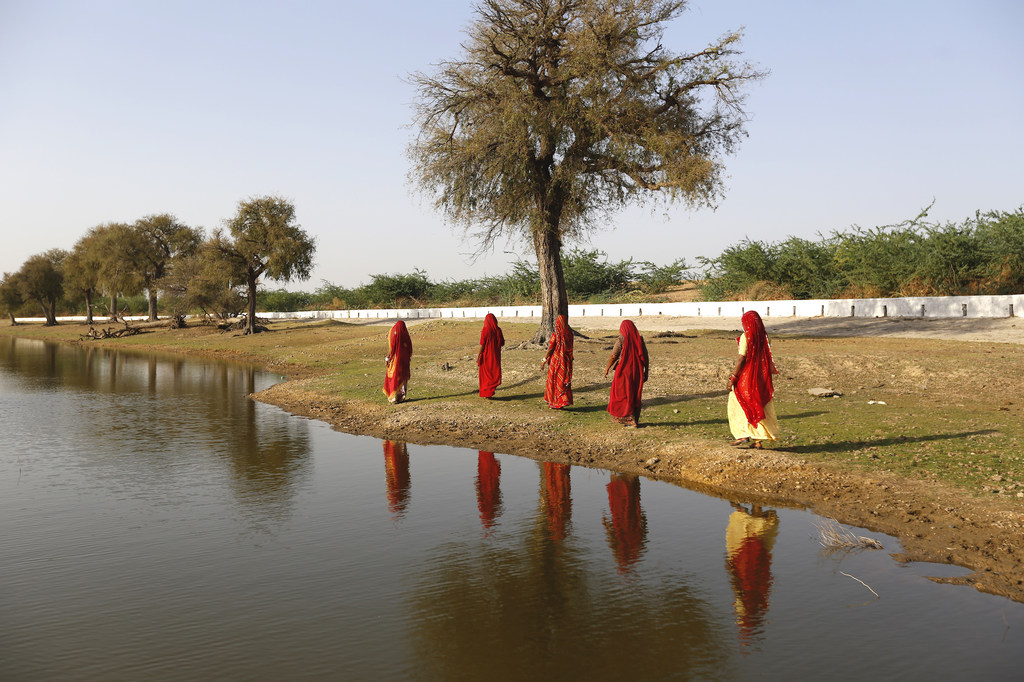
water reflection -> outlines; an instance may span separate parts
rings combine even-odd
[[[247,396],[272,384],[274,379],[249,365],[207,362],[89,347],[81,348],[32,340],[8,338],[0,341],[0,364],[15,370],[5,376],[25,409],[38,411],[38,418],[52,419],[80,430],[80,442],[69,451],[87,469],[127,495],[143,473],[151,483],[172,479],[181,481],[210,457],[227,466],[230,486],[247,517],[259,526],[270,517],[281,518],[293,506],[297,479],[307,471],[310,454],[308,422],[278,412],[269,414]]]
[[[486,531],[490,530],[494,527],[496,520],[502,509],[502,501],[500,487],[500,477],[501,467],[493,452],[478,451],[477,475],[475,484],[480,521]]]
[[[570,465],[537,462],[540,475],[540,503],[532,517],[523,518],[517,528],[506,522],[500,542],[489,536],[445,542],[431,549],[404,595],[410,606],[417,665],[415,677],[426,679],[622,679],[626,678],[655,679],[682,675],[717,678],[729,669],[729,640],[707,599],[691,585],[689,575],[673,574],[654,582],[631,581],[628,590],[610,561],[606,569],[594,561],[591,546],[573,531]],[[608,523],[628,566],[636,562],[642,552],[647,525],[639,506],[639,478],[616,475],[608,490],[613,497],[613,521]],[[477,464],[491,459],[482,452]]]
[[[541,496],[542,504],[547,522],[548,535],[552,542],[560,544],[565,540],[571,520],[571,492],[570,465],[548,462],[544,462],[542,470],[543,483]]]
[[[409,504],[411,490],[410,459],[406,442],[384,440],[383,447],[385,460],[386,490],[388,505],[393,517],[397,521],[403,517]]]
[[[615,557],[620,574],[629,574],[642,555],[646,543],[647,529],[647,522],[640,503],[640,481],[638,476],[623,474],[613,474],[607,488],[611,520],[606,517],[603,522],[607,533],[609,544]]]
[[[763,634],[767,616],[769,595],[772,584],[771,564],[772,552],[778,532],[779,520],[775,510],[763,510],[757,505],[751,505],[749,510],[739,504],[733,503],[734,511],[730,516],[726,533],[726,566],[735,598],[734,608],[740,639],[744,646],[754,643]]]

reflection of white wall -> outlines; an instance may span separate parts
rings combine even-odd
[[[569,305],[569,317],[635,317],[647,315],[659,315],[679,317],[738,317],[748,310],[755,310],[763,317],[857,317],[994,318],[1024,315],[1024,293],[1016,295],[799,300],[602,304]],[[538,318],[542,312],[540,306],[486,306],[481,307],[299,311],[295,312],[259,312],[258,316],[270,319],[358,319],[481,318],[490,312],[501,318]],[[57,317],[61,321],[85,322],[85,316]],[[44,322],[44,318],[17,318],[25,322]],[[124,319],[136,321],[148,320],[147,316],[132,316]]]

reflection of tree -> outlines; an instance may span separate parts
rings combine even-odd
[[[163,475],[169,462],[209,454],[217,463],[226,462],[233,476],[236,495],[246,508],[261,517],[282,515],[281,505],[292,504],[295,478],[308,460],[310,448],[307,423],[272,407],[260,406],[246,396],[269,382],[246,365],[182,360],[176,357],[124,352],[92,347],[82,348],[19,339],[0,345],[0,362],[13,368],[16,377],[26,377],[80,392],[72,403],[75,414],[62,418],[84,428],[96,428],[113,436],[82,449],[92,462],[109,462],[114,476],[143,470],[149,463],[151,471]]]
[[[384,440],[383,445],[384,451],[388,506],[395,520],[401,519],[408,506],[411,490],[410,461],[406,443],[388,440]]]
[[[616,560],[619,572],[623,574],[631,572],[635,563],[639,560],[645,546],[647,529],[646,518],[640,505],[640,480],[636,475],[612,474],[611,480],[607,486],[611,519],[605,518],[603,522],[608,535],[608,540]]]
[[[546,517],[549,536],[554,543],[561,544],[567,535],[571,517],[571,496],[570,465],[550,462],[543,462],[543,469],[544,484],[541,494]]]
[[[409,590],[418,676],[427,679],[609,679],[726,678],[729,653],[725,648],[727,635],[715,624],[708,605],[678,576],[653,585],[635,581],[624,591],[621,580],[592,568],[586,543],[573,543],[567,534],[570,506],[569,465],[541,466],[540,504],[534,517],[527,521],[529,532],[503,534],[507,544],[497,544],[493,538],[443,544],[419,566]]]
[[[484,528],[488,530],[494,526],[497,517],[501,511],[500,472],[502,468],[492,452],[478,451],[478,470],[476,482],[476,489],[480,519]]]
[[[745,644],[753,642],[762,632],[768,608],[768,597],[773,580],[771,573],[771,553],[778,531],[778,516],[774,510],[762,511],[758,505],[752,505],[750,512],[740,505],[734,503],[735,510],[730,517],[726,533],[727,554],[726,564],[735,598],[734,607],[741,641]]]

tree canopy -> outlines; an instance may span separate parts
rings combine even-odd
[[[538,337],[543,339],[568,306],[561,260],[562,241],[583,235],[594,222],[631,201],[642,201],[657,194],[692,205],[712,205],[722,193],[723,156],[734,151],[744,134],[743,86],[765,75],[737,57],[740,32],[731,33],[696,52],[674,53],[661,44],[666,24],[685,11],[685,0],[480,0],[460,58],[440,62],[433,74],[415,73],[411,77],[418,90],[415,120],[420,133],[408,149],[413,163],[412,176],[422,190],[434,197],[435,205],[487,250],[501,237],[521,237],[534,246],[541,280],[543,315]]]
[[[295,221],[295,208],[291,202],[277,196],[264,196],[239,202],[237,215],[227,223],[230,239],[220,230],[216,230],[211,240],[211,246],[229,266],[234,267],[245,274],[248,300],[245,334],[258,332],[255,322],[257,283],[263,277],[279,281],[302,280],[308,279],[312,267],[315,250],[315,239],[307,234]]]
[[[43,311],[47,326],[56,325],[56,305],[64,294],[64,278],[62,270],[63,262],[67,256],[67,251],[60,249],[52,249],[47,252],[30,257],[22,266],[18,273],[17,281],[22,298],[38,302]]]

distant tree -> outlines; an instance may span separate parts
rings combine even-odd
[[[4,273],[3,278],[0,282],[0,310],[7,313],[13,326],[18,324],[16,317],[17,312],[25,303],[18,280],[20,276],[19,273]]]
[[[43,311],[47,326],[56,325],[56,306],[64,294],[63,262],[67,255],[67,251],[60,249],[53,249],[44,253],[32,256],[24,263],[18,273],[18,284],[22,298],[37,301]]]
[[[90,229],[87,235],[90,255],[98,264],[97,275],[98,288],[109,298],[109,313],[111,321],[118,317],[118,297],[122,295],[129,296],[141,293],[144,287],[137,261],[140,248],[138,244],[138,233],[132,226],[122,223],[107,223]]]
[[[139,280],[147,292],[149,308],[148,312],[150,321],[157,320],[157,293],[162,281],[167,275],[175,259],[195,254],[202,240],[202,234],[200,230],[183,225],[172,214],[147,215],[132,226],[136,236],[131,245],[130,263],[135,270]]]
[[[195,254],[177,257],[171,272],[163,280],[162,289],[170,295],[172,308],[176,314],[186,314],[199,311],[206,315],[224,319],[237,316],[248,306],[242,291],[245,282],[245,272],[238,265],[225,261],[212,239],[203,242]]]
[[[409,148],[415,181],[453,221],[473,231],[482,252],[502,237],[517,236],[529,240],[537,256],[541,284],[542,318],[535,340],[547,339],[558,314],[567,314],[568,302],[561,256],[562,243],[591,229],[593,218],[606,215],[628,203],[660,195],[695,206],[712,204],[722,193],[723,155],[733,152],[744,133],[743,86],[765,76],[747,63],[734,61],[741,33],[730,33],[698,52],[674,54],[661,45],[665,24],[685,11],[686,0],[479,0],[460,59],[441,62],[435,74],[414,73],[411,78],[418,90],[416,122],[420,132]]]
[[[316,241],[295,223],[295,209],[293,204],[279,197],[265,196],[239,202],[237,215],[226,224],[230,234],[230,239],[220,230],[215,231],[210,244],[229,265],[244,273],[247,296],[247,316],[245,334],[256,333],[258,329],[255,323],[258,281],[263,277],[283,282],[309,279]]]
[[[103,263],[101,255],[102,245],[97,243],[101,238],[101,234],[97,232],[97,228],[93,228],[77,241],[64,262],[65,289],[81,295],[85,299],[87,323],[93,324],[93,297],[100,291],[100,269]]]

